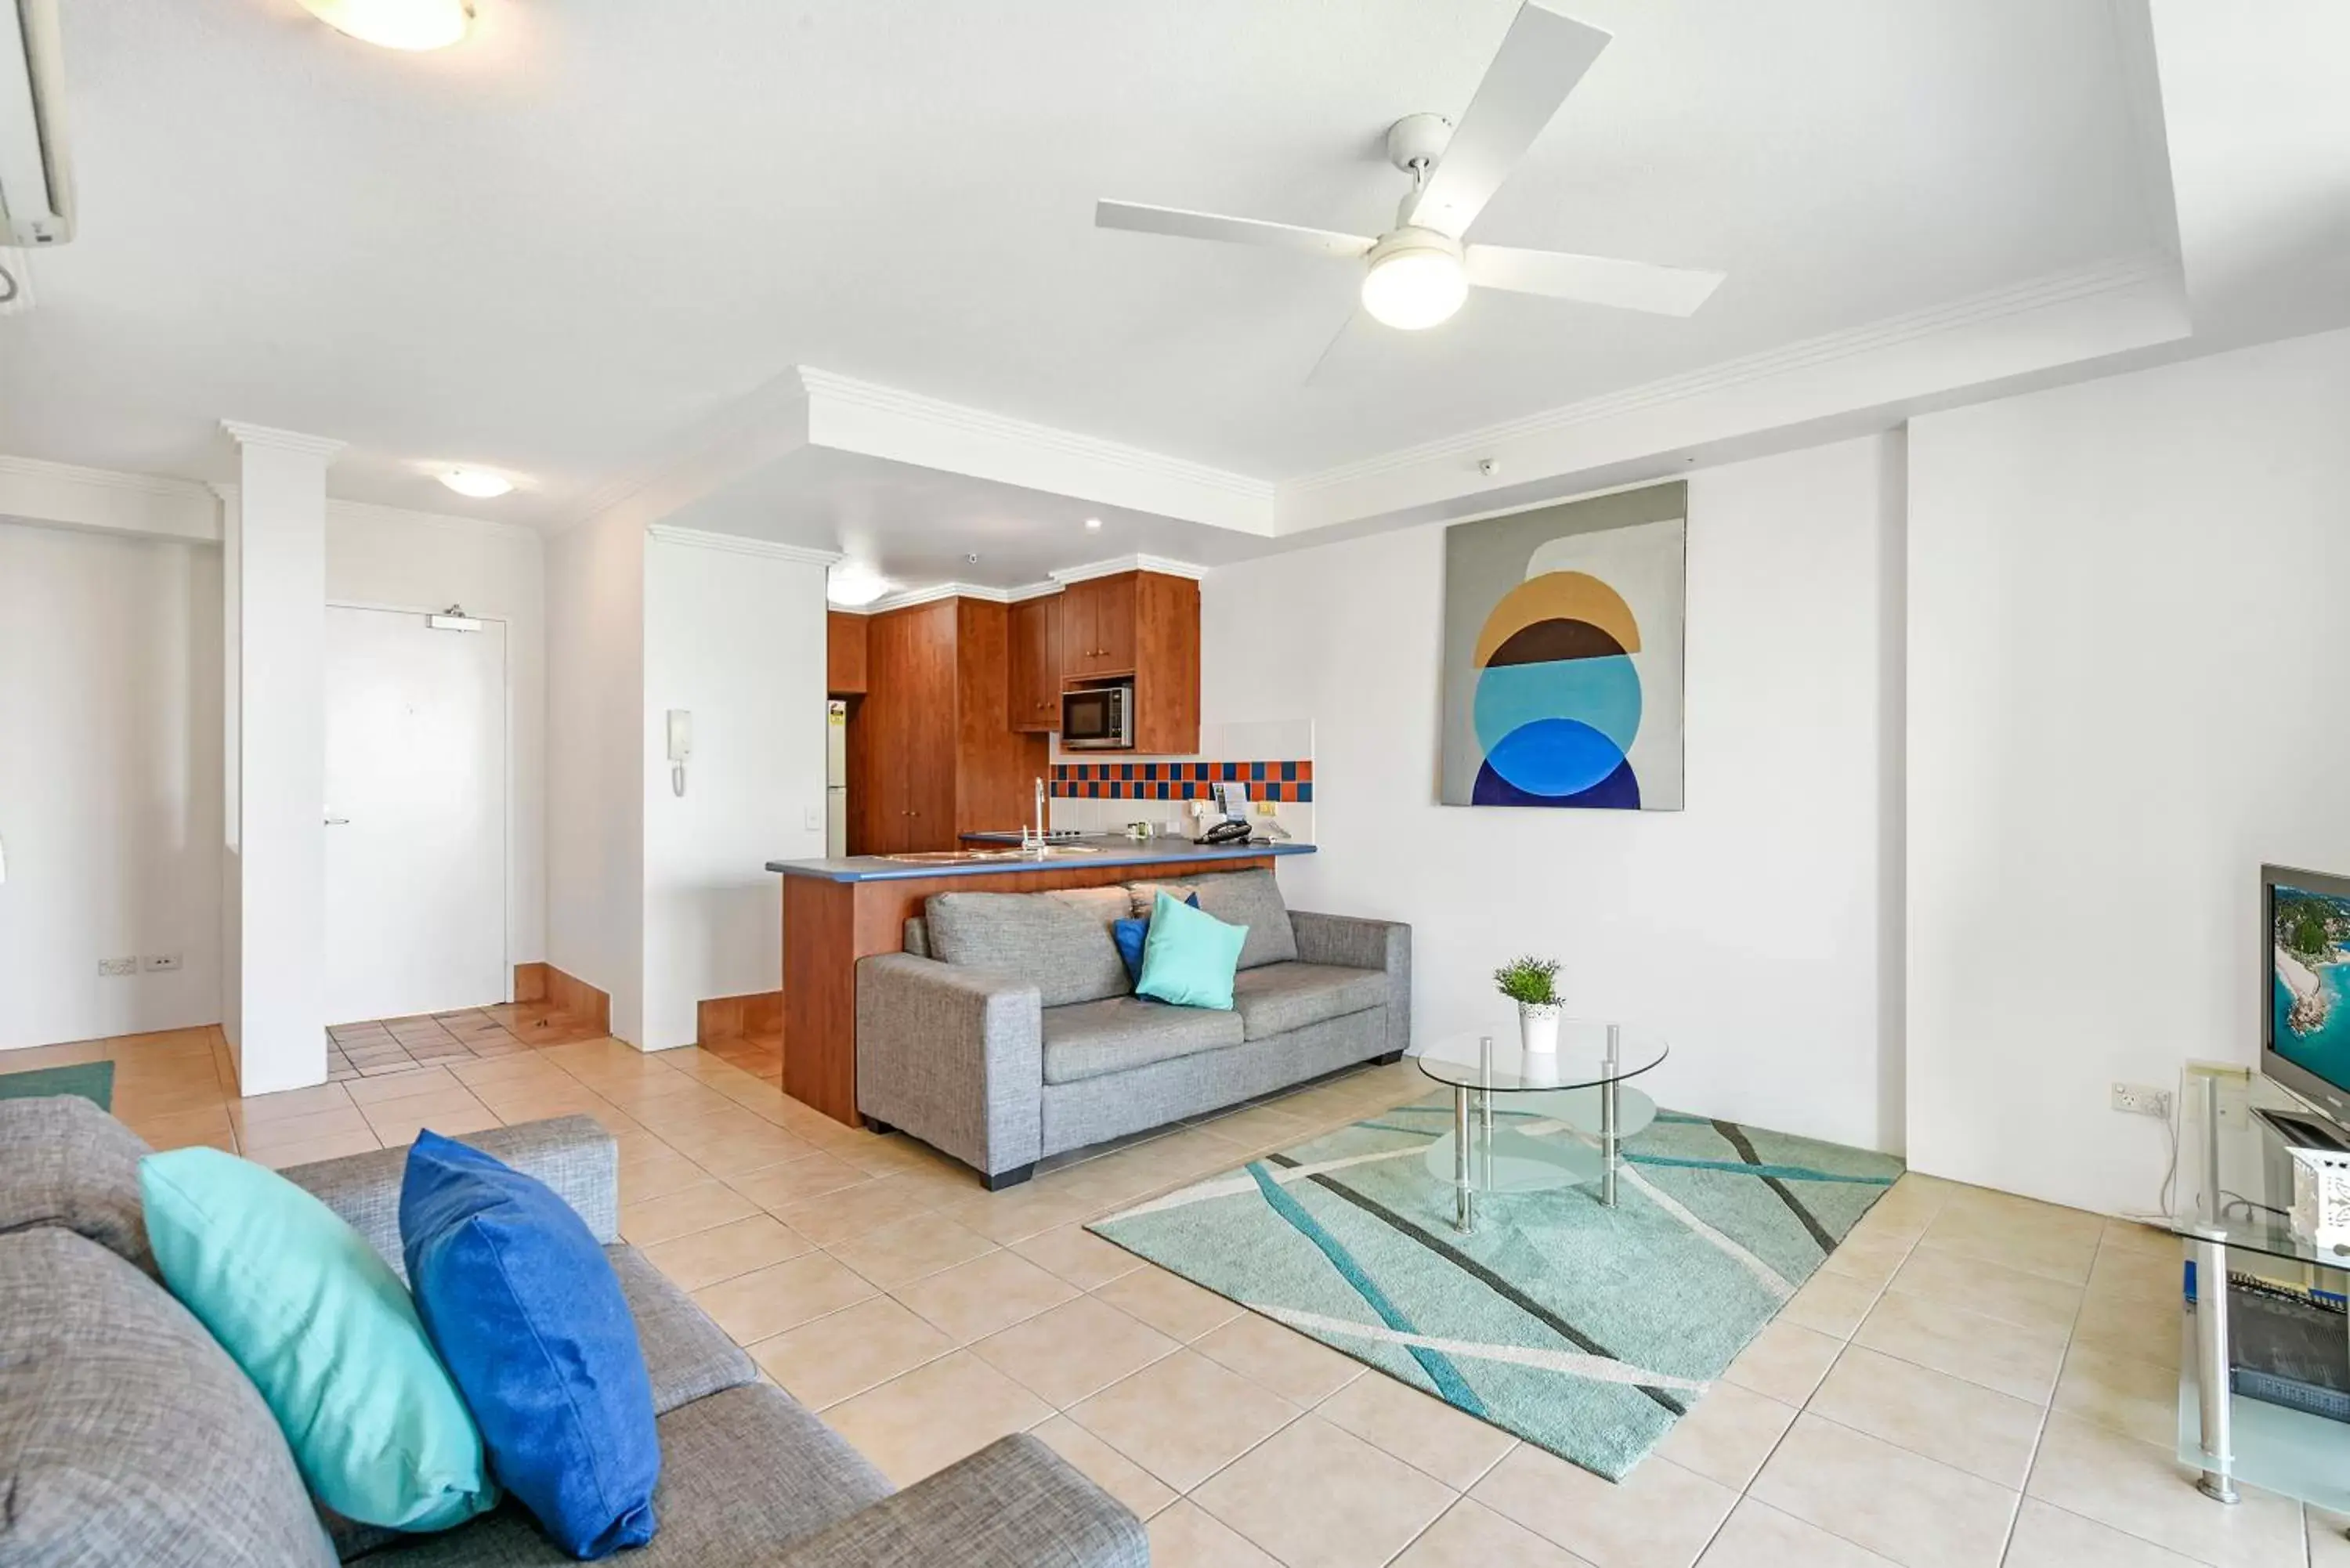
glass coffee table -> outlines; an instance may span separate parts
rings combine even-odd
[[[1433,1040],[1412,1053],[1422,1073],[1454,1090],[1453,1127],[1431,1145],[1426,1158],[1431,1175],[1452,1182],[1457,1195],[1456,1228],[1473,1231],[1477,1193],[1524,1191],[1596,1182],[1600,1204],[1616,1204],[1619,1143],[1648,1126],[1655,1115],[1654,1101],[1624,1083],[1665,1061],[1669,1047],[1660,1035],[1638,1026],[1600,1020],[1562,1018],[1556,1052],[1530,1054],[1522,1050],[1518,1020],[1504,1018]]]

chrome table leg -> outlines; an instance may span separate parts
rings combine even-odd
[[[2204,1494],[2222,1503],[2237,1503],[2240,1495],[2232,1480],[2231,1409],[2228,1350],[2227,1248],[2218,1237],[2199,1237],[2186,1243],[2196,1267],[2195,1341],[2199,1407],[2199,1435],[2202,1471],[2198,1486]]]
[[[1617,1164],[1618,1156],[1619,1083],[1613,1078],[1601,1085],[1601,1150],[1603,1158],[1603,1170],[1601,1183],[1601,1202],[1606,1206],[1616,1207],[1617,1200]]]
[[[1473,1231],[1473,1199],[1471,1184],[1471,1118],[1470,1090],[1464,1084],[1455,1086],[1454,1108],[1455,1163],[1457,1211],[1455,1227],[1465,1233]]]

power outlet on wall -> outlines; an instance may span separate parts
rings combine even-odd
[[[2171,1091],[2153,1086],[2116,1082],[2111,1085],[2111,1108],[2116,1112],[2150,1116],[2168,1121],[2171,1112]]]
[[[101,977],[117,978],[135,975],[139,970],[139,960],[135,957],[102,959],[99,962],[99,972]]]
[[[182,968],[182,956],[178,951],[147,956],[141,960],[141,969],[147,972],[177,972]]]

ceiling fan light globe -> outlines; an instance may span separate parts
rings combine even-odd
[[[470,0],[299,0],[306,9],[326,24],[359,40],[390,48],[417,52],[444,47],[462,41],[471,26],[473,7]]]
[[[1375,260],[1366,275],[1361,289],[1361,303],[1367,313],[1384,325],[1402,330],[1420,330],[1439,325],[1455,315],[1466,298],[1468,283],[1459,256],[1433,247],[1398,249]]]

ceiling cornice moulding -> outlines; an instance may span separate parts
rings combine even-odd
[[[1137,554],[1052,571],[1049,575],[1055,584],[1065,585],[1134,571],[1142,571],[1201,580],[1207,575],[1206,568],[1196,565],[1159,556]]]
[[[12,456],[0,456],[0,515],[29,524],[212,544],[220,540],[219,511],[212,494],[202,483],[165,476],[97,469]]]
[[[1052,596],[1062,591],[1062,583],[1049,580],[1015,587],[1006,590],[1006,603],[1017,603]]]
[[[987,586],[951,581],[923,587],[902,590],[883,597],[862,607],[863,613],[871,614],[920,606],[953,598],[965,597],[1000,604],[1012,602],[1012,590]]]
[[[315,457],[325,462],[330,462],[347,447],[345,441],[244,421],[223,419],[220,426],[240,447],[255,446]]]
[[[645,529],[649,537],[684,546],[829,567],[846,558],[842,553],[743,535],[705,531],[654,523]]]

